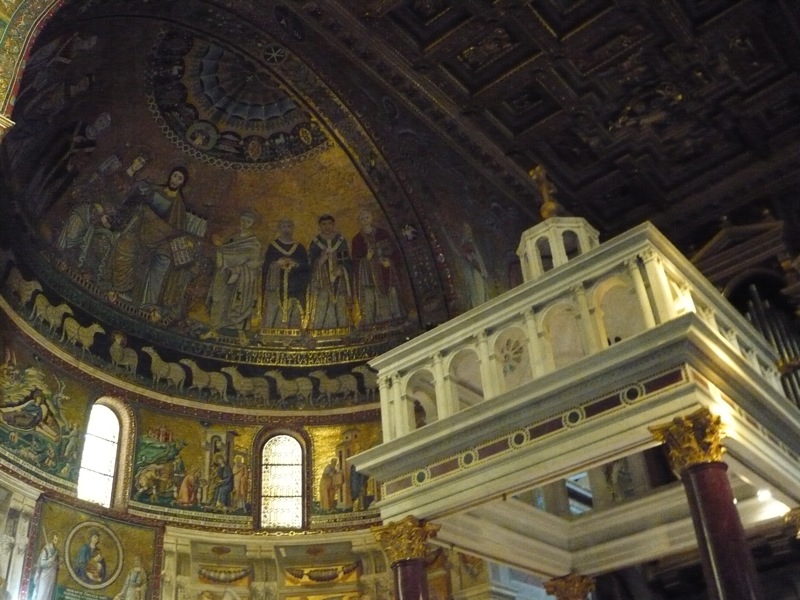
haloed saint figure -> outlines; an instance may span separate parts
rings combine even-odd
[[[42,548],[37,561],[34,574],[31,580],[33,585],[33,591],[32,600],[54,600],[56,593],[56,588],[59,570],[60,554],[58,549],[59,541],[59,534],[54,532]]]

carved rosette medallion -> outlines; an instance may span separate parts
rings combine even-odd
[[[697,465],[717,462],[721,462],[724,451],[722,444],[723,432],[720,417],[713,415],[707,408],[703,408],[685,417],[677,417],[668,424],[649,428],[654,437],[659,441],[666,444],[672,469],[679,476],[686,468]]]
[[[402,519],[403,520],[372,528],[373,534],[392,564],[403,560],[420,559],[425,557],[427,553],[425,544],[428,539],[436,536],[440,526],[429,523],[424,523],[410,515]]]
[[[559,600],[586,600],[589,593],[595,590],[595,583],[592,578],[574,573],[572,573],[566,576],[557,578],[545,582],[545,590],[549,595],[554,596]]]
[[[800,539],[800,507],[791,510],[786,514],[784,518],[786,523],[788,523],[794,526],[797,539]]]

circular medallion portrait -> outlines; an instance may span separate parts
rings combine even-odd
[[[95,521],[86,521],[75,526],[68,535],[65,548],[67,557],[66,565],[72,578],[83,586],[90,589],[102,589],[110,585],[120,574],[123,562],[123,553],[121,544],[114,532],[105,525]]]

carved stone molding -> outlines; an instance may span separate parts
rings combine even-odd
[[[595,583],[592,578],[575,573],[569,575],[553,579],[545,582],[545,591],[550,595],[554,596],[559,600],[586,600],[589,593],[595,590]]]
[[[429,523],[422,522],[410,515],[399,521],[371,529],[374,535],[392,564],[403,560],[418,559],[424,558],[428,551],[425,544],[428,539],[436,536],[440,526]]]
[[[707,408],[703,408],[685,417],[677,417],[670,423],[649,428],[654,437],[659,441],[667,445],[669,458],[672,469],[679,476],[687,468],[695,465],[716,462],[721,462],[724,451],[722,444],[723,430],[720,417],[713,415]]]

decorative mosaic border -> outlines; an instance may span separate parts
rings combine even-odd
[[[24,62],[41,28],[54,12],[63,4],[63,0],[13,0],[7,3],[7,10],[12,13],[10,19],[0,31],[0,41],[2,48],[0,52],[0,112],[9,116],[13,108],[15,97],[18,92],[22,74]]]
[[[271,531],[254,529],[254,519],[252,515],[236,515],[216,513],[201,513],[169,507],[160,507],[135,501],[129,501],[127,507],[127,513],[152,521],[163,522],[193,528],[207,529],[211,527],[217,529],[221,528],[243,534],[260,533],[276,533]],[[381,522],[380,513],[376,510],[371,510],[332,516],[309,515],[308,532],[339,532],[349,530],[363,529]]]
[[[354,529],[361,529],[382,523],[379,510],[366,510],[352,513],[344,513],[332,516],[312,515],[309,518],[309,528],[313,530],[332,531],[340,531]]]
[[[19,333],[19,340],[54,367],[76,379],[92,385],[97,390],[93,400],[105,396],[123,398],[133,405],[140,404],[180,415],[212,420],[223,419],[230,424],[271,426],[280,425],[325,425],[335,423],[358,423],[379,420],[381,411],[373,404],[363,408],[354,407],[350,410],[324,414],[309,412],[244,409],[235,411],[224,405],[213,405],[182,397],[163,400],[147,394],[147,389],[136,383],[141,392],[126,385],[125,381],[93,367],[81,368],[65,358],[66,351],[47,339],[10,306],[4,297],[0,294],[0,327],[7,323]],[[151,392],[163,396],[163,392]]]
[[[38,489],[42,489],[43,485],[47,490],[72,497],[77,496],[77,483],[73,483],[66,480],[45,472],[33,466],[26,463],[22,463],[14,454],[0,448],[0,471]]]
[[[685,383],[690,380],[686,367],[681,366],[640,382],[634,383],[565,411],[530,424],[462,451],[458,454],[382,483],[383,497],[386,498],[451,477],[462,471],[487,462],[498,456],[519,450],[569,429],[574,429],[589,421],[640,402],[648,396],[670,387]]]
[[[253,517],[249,515],[233,515],[217,513],[199,513],[195,511],[188,511],[167,507],[161,507],[130,500],[127,505],[127,513],[145,518],[185,525],[195,525],[199,524],[235,529],[253,529]]]

